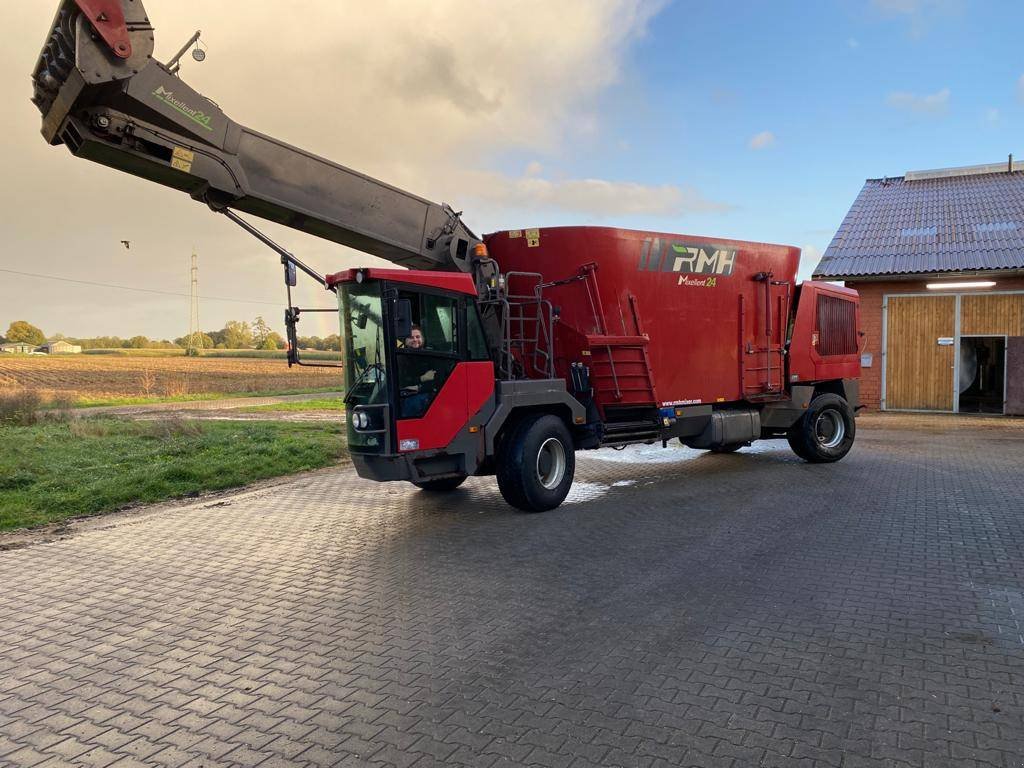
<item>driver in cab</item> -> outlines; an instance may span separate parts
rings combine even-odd
[[[410,355],[402,359],[400,380],[401,396],[400,418],[415,418],[421,416],[429,403],[431,389],[437,375],[434,369],[434,362],[430,359]],[[413,325],[410,332],[404,343],[404,350],[420,351],[425,349],[425,338],[419,325]]]

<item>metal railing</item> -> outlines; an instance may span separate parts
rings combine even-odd
[[[509,272],[504,274],[506,290],[501,297],[481,302],[482,306],[496,307],[500,318],[501,332],[498,366],[499,377],[504,380],[523,378],[555,378],[553,344],[554,313],[552,303],[543,297],[543,277],[540,273],[528,272]],[[529,287],[516,290],[516,284],[526,281]]]

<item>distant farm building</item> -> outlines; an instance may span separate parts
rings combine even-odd
[[[59,341],[49,342],[38,348],[38,351],[44,352],[50,354],[77,354],[82,352],[82,347],[78,345],[74,345],[64,340],[57,340]]]
[[[860,292],[863,332],[861,399],[867,406],[890,410],[1024,414],[1024,164],[1010,161],[1001,164],[909,172],[903,176],[867,180],[815,271],[814,279],[843,281]]]
[[[32,344],[20,342],[8,343],[0,345],[0,352],[4,353],[19,354],[28,354],[33,352],[36,350],[36,346]]]

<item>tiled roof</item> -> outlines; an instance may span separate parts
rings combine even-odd
[[[867,180],[814,273],[815,278],[832,279],[842,277],[1012,269],[1024,268],[1024,171],[960,174],[953,170],[932,178],[922,172],[901,177]]]

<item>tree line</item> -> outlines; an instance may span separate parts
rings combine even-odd
[[[24,320],[17,320],[10,323],[6,333],[0,336],[0,343],[25,343],[39,346],[51,341],[64,340],[87,349],[190,349],[241,349],[284,350],[287,345],[283,336],[270,328],[262,316],[257,316],[253,321],[235,320],[228,321],[222,329],[198,332],[191,341],[187,334],[172,340],[157,340],[141,335],[124,338],[117,336],[101,336],[85,338],[72,337],[59,333],[48,336],[38,327]],[[328,351],[340,351],[340,337],[336,333],[323,338],[316,336],[299,336],[297,341],[300,348]]]

